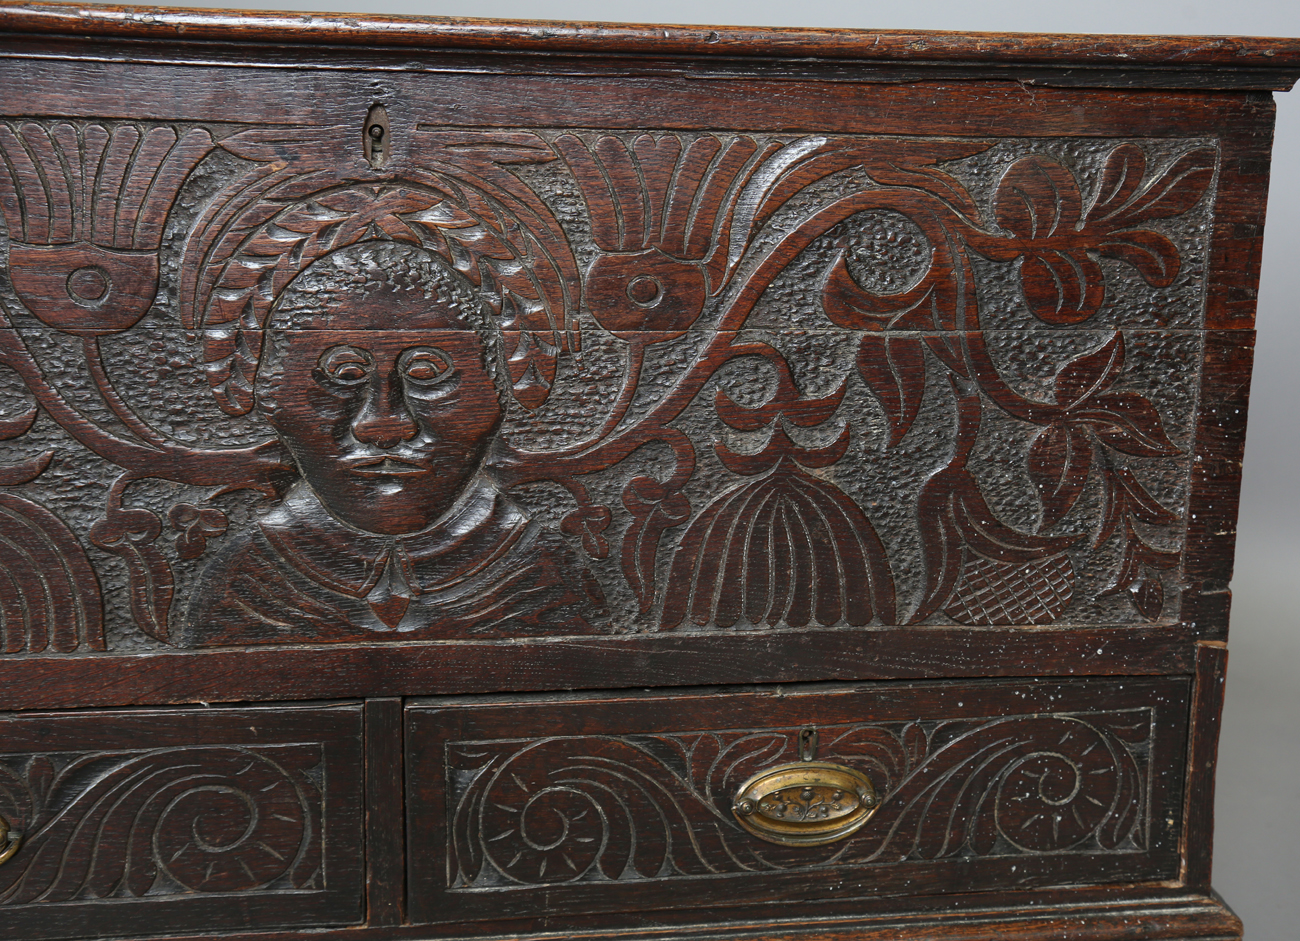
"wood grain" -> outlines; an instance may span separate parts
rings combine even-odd
[[[627,52],[645,55],[864,58],[876,61],[964,62],[1043,62],[1064,66],[1122,66],[1127,71],[1149,67],[1184,70],[1209,67],[1300,71],[1300,43],[1293,39],[1241,37],[1013,34],[1003,33],[872,31],[837,29],[760,29],[730,26],[682,26],[526,21],[514,23],[467,18],[300,15],[240,11],[195,11],[105,6],[86,9],[72,4],[5,4],[1,26],[10,33],[70,33],[139,38],[260,42],[284,40],[286,34],[311,44],[426,46],[485,50],[499,48],[592,54]]]
[[[371,698],[365,702],[366,834],[365,839],[367,924],[374,926],[399,926],[404,920],[406,896],[404,828],[405,795],[403,786],[404,770],[404,747],[401,725],[401,701],[397,699]]]
[[[1194,634],[1176,627],[1141,628],[949,631],[941,629],[875,629],[858,634],[850,645],[837,630],[788,632],[747,637],[742,649],[720,645],[710,636],[677,635],[561,641],[345,646],[335,648],[157,654],[96,658],[25,658],[19,680],[7,687],[0,702],[8,709],[56,709],[122,704],[265,701],[362,696],[451,695],[520,691],[704,685],[837,680],[911,679],[936,677],[1189,674],[1193,669]]]

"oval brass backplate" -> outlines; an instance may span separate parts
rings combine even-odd
[[[0,865],[17,853],[21,843],[21,834],[12,831],[8,822],[4,817],[0,815]]]
[[[863,773],[843,765],[814,761],[801,761],[779,766],[753,776],[740,787],[732,808],[738,822],[750,833],[769,842],[787,845],[821,845],[845,838],[863,826],[877,809],[878,799],[873,785]]]

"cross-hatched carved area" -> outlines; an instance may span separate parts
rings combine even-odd
[[[26,118],[0,120],[0,309],[0,568],[9,587],[0,604],[0,649],[7,654],[284,644],[884,626],[1168,623],[1177,618],[1219,149],[1212,139],[970,139],[651,130],[444,128],[389,116],[383,155],[359,168],[341,128]]]
[[[1030,624],[1050,622],[1056,619],[1071,599],[1073,584],[1073,572],[1068,559],[1064,557],[1035,564],[1018,566],[977,558],[969,561],[963,570],[961,581],[945,611],[957,621],[966,624]]]

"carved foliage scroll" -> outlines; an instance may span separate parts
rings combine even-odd
[[[819,848],[777,847],[754,840],[735,823],[729,808],[740,784],[760,770],[798,759],[798,728],[663,735],[594,735],[505,742],[451,743],[445,749],[454,789],[450,796],[450,887],[458,889],[651,880],[839,866],[1053,854],[1119,854],[1145,851],[1150,827],[1147,755],[1154,727],[1151,710],[1135,710],[927,722],[869,723],[821,728],[819,757],[865,771],[883,799],[868,825],[846,841]]]
[[[272,927],[355,924],[362,916],[364,853],[360,852],[364,814],[361,706],[342,705],[263,708],[178,708],[7,715],[0,724],[0,814],[21,837],[17,851],[0,869],[0,906],[7,924],[20,937],[113,937],[133,934],[207,933],[241,929],[252,920]]]
[[[1169,622],[1176,608],[1218,148],[1211,141],[973,140],[568,129],[465,130],[394,123],[381,166],[356,162],[342,130],[28,119],[0,122],[0,211],[5,225],[0,420],[0,567],[6,652],[496,634],[908,625]],[[356,488],[418,494],[437,465],[464,482],[455,519],[377,495],[360,531],[319,473]],[[502,416],[452,445],[439,423],[440,396],[472,375],[490,375]],[[310,329],[344,330],[357,368],[329,376],[291,368]],[[373,319],[366,298],[388,292],[429,302],[403,325]],[[313,614],[315,627],[287,622],[251,589],[257,585]],[[284,533],[330,546],[340,570],[323,573]],[[99,513],[73,512],[68,480],[92,494]],[[330,381],[338,417],[306,421]]]
[[[0,758],[0,797],[6,818],[20,823],[25,833],[22,847],[0,873],[0,904],[17,905],[111,898],[139,898],[191,893],[229,893],[322,888],[321,817],[324,801],[313,778],[323,758],[319,745],[248,748],[201,746],[150,751]]]

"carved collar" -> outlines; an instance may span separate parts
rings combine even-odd
[[[428,528],[416,533],[393,537],[356,529],[332,517],[305,481],[297,482],[281,505],[260,520],[262,533],[283,558],[306,577],[337,592],[360,598],[370,595],[383,578],[386,583],[384,594],[420,596],[448,590],[488,568],[508,552],[526,529],[529,518],[482,473],[470,483],[450,511]]]

